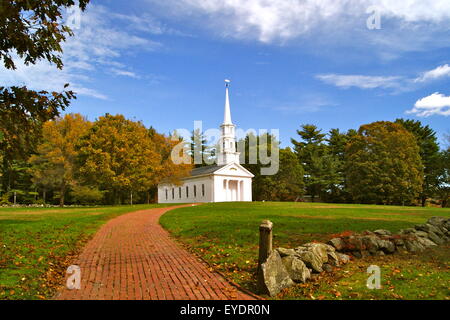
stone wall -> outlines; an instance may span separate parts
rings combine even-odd
[[[312,273],[320,273],[326,271],[330,271],[335,267],[350,262],[351,258],[362,258],[372,255],[381,255],[411,252],[420,252],[429,247],[440,245],[450,241],[450,218],[433,217],[424,224],[417,225],[413,228],[403,229],[396,235],[387,230],[366,231],[359,234],[351,234],[331,239],[328,244],[312,242],[293,249],[280,248],[274,249],[266,262],[261,265],[259,287],[260,293],[274,296],[284,289],[298,283],[304,283],[310,279]]]

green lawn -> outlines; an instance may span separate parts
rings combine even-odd
[[[39,299],[50,298],[55,292],[55,286],[63,280],[66,269],[74,257],[80,250],[85,242],[108,220],[125,213],[154,207],[157,205],[144,205],[140,206],[128,206],[84,208],[0,208],[0,299]]]
[[[346,231],[360,231],[384,228],[396,232],[403,228],[424,222],[432,216],[443,216],[450,217],[450,209],[432,208],[306,203],[230,203],[210,204],[173,210],[164,215],[159,222],[185,244],[232,280],[250,290],[255,291],[255,272],[257,264],[258,240],[258,226],[262,220],[268,219],[274,222],[274,246],[294,247],[313,240],[326,241],[334,234]],[[325,275],[304,286],[299,285],[283,294],[278,298],[289,299],[343,298],[382,299],[402,298],[407,299],[444,299],[449,297],[450,277],[449,269],[450,251],[448,247],[441,247],[419,257],[411,255],[404,256],[398,255],[380,258],[371,258],[350,264],[331,275]],[[365,286],[367,278],[366,271],[369,265],[378,263],[382,268],[384,285],[382,290],[374,291],[368,290]]]

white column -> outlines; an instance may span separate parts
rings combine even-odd
[[[226,181],[225,194],[226,196],[225,201],[229,201],[229,180],[224,180]]]
[[[237,201],[241,201],[242,200],[241,197],[241,182],[239,179],[237,182]]]

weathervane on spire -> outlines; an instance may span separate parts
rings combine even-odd
[[[227,88],[230,87],[231,80],[225,79],[226,86]]]

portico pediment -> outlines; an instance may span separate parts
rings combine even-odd
[[[215,175],[219,175],[236,176],[243,177],[252,178],[255,176],[254,175],[238,163],[232,163],[225,166],[214,172]]]

